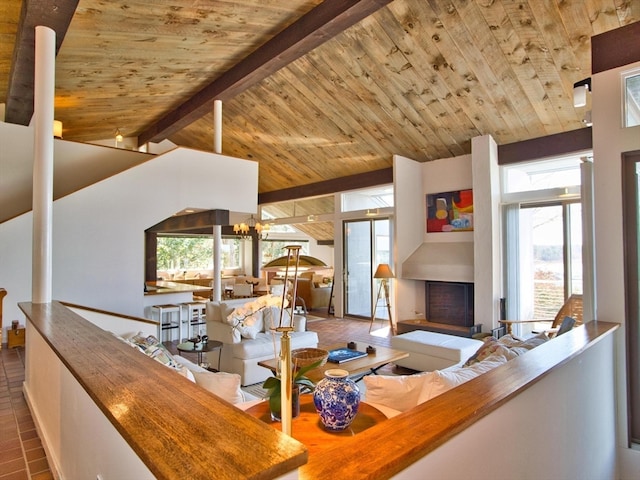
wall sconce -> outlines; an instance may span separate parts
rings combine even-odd
[[[367,209],[366,214],[364,214],[368,217],[374,217],[379,215],[379,210],[377,207],[375,210],[371,209]]]
[[[120,129],[116,129],[115,136],[115,146],[118,147],[118,144],[123,142],[123,136],[119,130]]]
[[[54,138],[62,139],[62,133],[63,125],[61,121],[55,120],[53,122],[53,134]]]
[[[586,106],[587,102],[587,92],[591,90],[591,78],[589,78],[582,80],[578,82],[574,83],[573,90],[573,95],[574,107],[582,107]]]

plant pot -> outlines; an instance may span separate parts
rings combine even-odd
[[[269,398],[269,404],[271,415],[272,421],[281,421],[281,398],[280,391],[278,395],[274,395]],[[300,393],[298,385],[293,385],[292,390],[292,418],[298,417],[300,413],[300,408],[299,397]]]

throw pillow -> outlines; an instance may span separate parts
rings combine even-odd
[[[228,321],[229,316],[234,312],[235,309],[236,308],[224,302],[221,302],[219,305],[220,310],[221,320],[223,323]]]
[[[224,372],[193,372],[196,383],[210,392],[231,403],[240,403],[244,400],[240,386],[241,378],[239,374],[228,373]]]
[[[366,401],[376,403],[404,412],[416,406],[425,381],[430,378],[433,372],[426,372],[421,374],[411,375],[390,376],[380,375],[371,375],[365,376],[363,380],[366,388]]]
[[[266,307],[263,313],[263,317],[264,327],[265,331],[269,331],[270,328],[274,328],[278,326],[280,321],[280,313],[281,309],[276,306]],[[284,309],[283,316],[282,320],[285,325],[290,325],[290,318],[291,318],[289,309]]]
[[[263,311],[258,311],[251,316],[247,318],[241,322],[235,327],[242,337],[248,339],[255,339],[259,333],[263,331]]]
[[[493,337],[488,337],[484,341],[485,343],[480,347],[476,353],[465,362],[463,366],[467,367],[479,362],[480,362],[493,355],[503,355],[509,360],[514,358],[519,355],[517,352],[513,352],[511,349],[504,345]]]

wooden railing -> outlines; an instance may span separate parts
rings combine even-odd
[[[86,391],[157,478],[169,479],[224,478],[274,478],[296,469],[302,479],[319,479],[340,477],[380,479],[389,478],[401,472],[525,391],[549,374],[583,353],[619,327],[616,323],[590,322],[454,389],[341,443],[339,447],[328,449],[309,459],[303,445],[245,414],[157,363],[141,355],[56,302],[50,305],[20,304],[27,317]],[[112,399],[103,393],[125,387],[129,396],[129,416],[125,423],[111,409]],[[155,426],[152,442],[141,427],[160,413],[167,416],[167,421]],[[166,445],[174,445],[182,453],[178,457],[166,454]]]

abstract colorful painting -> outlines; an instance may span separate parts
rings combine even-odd
[[[427,209],[427,232],[438,232],[469,231],[473,231],[473,194],[471,189],[463,190],[426,195]]]

